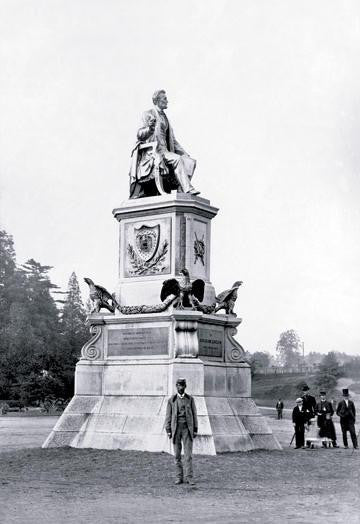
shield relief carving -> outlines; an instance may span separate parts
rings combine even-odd
[[[126,241],[126,249],[124,275],[126,277],[135,277],[166,274],[170,272],[170,219],[163,219],[157,221],[139,222],[127,224],[125,231]]]

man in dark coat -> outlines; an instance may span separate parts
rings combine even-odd
[[[184,378],[179,378],[176,383],[177,393],[168,400],[165,423],[165,429],[169,438],[173,440],[176,469],[176,480],[175,484],[180,484],[186,482],[191,485],[196,485],[193,479],[192,456],[193,439],[197,436],[198,428],[197,414],[195,403],[193,397],[185,393],[186,381]],[[181,454],[182,444],[184,449],[184,469],[182,463]]]
[[[348,389],[343,389],[343,400],[340,401],[337,407],[336,413],[340,418],[340,423],[342,432],[344,448],[348,449],[347,431],[349,431],[354,449],[358,449],[358,445],[357,438],[355,430],[355,426],[356,412],[354,403],[349,399],[349,393]]]
[[[309,426],[309,421],[310,415],[309,411],[304,409],[303,402],[303,398],[296,398],[296,405],[293,410],[292,416],[292,420],[294,428],[295,434],[295,449],[303,448],[305,444],[305,429],[308,430]]]
[[[303,401],[303,408],[308,411],[310,415],[309,417],[310,419],[315,418],[316,404],[316,398],[311,395],[310,394],[310,389],[308,385],[304,385],[302,389],[303,393],[302,397]]]
[[[283,410],[284,406],[284,405],[281,399],[280,398],[276,404],[276,408],[278,417],[278,420],[283,418],[282,415]]]
[[[316,404],[317,424],[319,428],[319,435],[321,438],[324,437],[331,439],[334,447],[338,447],[336,440],[336,433],[332,418],[334,411],[333,407],[331,402],[327,401],[325,391],[320,391],[320,401]]]

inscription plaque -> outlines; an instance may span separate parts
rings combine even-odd
[[[219,330],[204,328],[199,327],[198,331],[199,343],[199,356],[213,357],[220,358],[223,356],[224,338],[224,334],[223,330]]]
[[[108,335],[108,356],[139,356],[160,355],[164,355],[168,354],[168,327],[147,327],[145,328],[137,327],[135,328],[129,328],[113,330],[109,330]]]

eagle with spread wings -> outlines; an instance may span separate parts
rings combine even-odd
[[[197,279],[191,283],[188,269],[183,268],[180,272],[183,276],[179,280],[174,278],[170,279],[164,281],[161,292],[160,297],[163,302],[168,297],[171,295],[175,296],[174,304],[177,309],[191,308],[196,311],[196,305],[193,299],[194,296],[201,303],[204,297],[205,282],[201,279]]]

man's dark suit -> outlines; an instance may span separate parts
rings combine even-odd
[[[282,413],[284,406],[283,402],[282,401],[278,401],[276,405],[277,415],[278,413],[278,419],[282,419]]]
[[[195,403],[193,397],[185,393],[182,399],[176,394],[169,398],[167,406],[165,425],[165,429],[168,435],[171,436],[174,446],[175,461],[177,473],[177,477],[181,482],[185,476],[185,480],[189,480],[193,478],[192,461],[192,448],[194,436],[196,436],[198,429],[197,413]],[[184,472],[181,459],[181,454],[182,442],[184,449]],[[185,417],[181,420],[180,411],[181,403],[184,408],[183,412]]]
[[[357,438],[355,430],[355,426],[356,412],[354,403],[349,399],[347,401],[348,405],[346,405],[345,399],[340,401],[337,407],[336,413],[340,418],[340,423],[342,431],[344,447],[348,447],[347,431],[349,431],[354,448],[358,448]]]
[[[308,411],[310,415],[309,418],[314,418],[315,416],[316,404],[316,400],[313,396],[308,394],[304,394],[302,397],[303,401],[303,408]]]
[[[303,447],[305,443],[305,439],[304,435],[305,431],[305,425],[307,425],[310,417],[309,411],[303,408],[300,410],[298,406],[295,406],[292,413],[292,420],[295,427],[295,444],[296,448]]]

